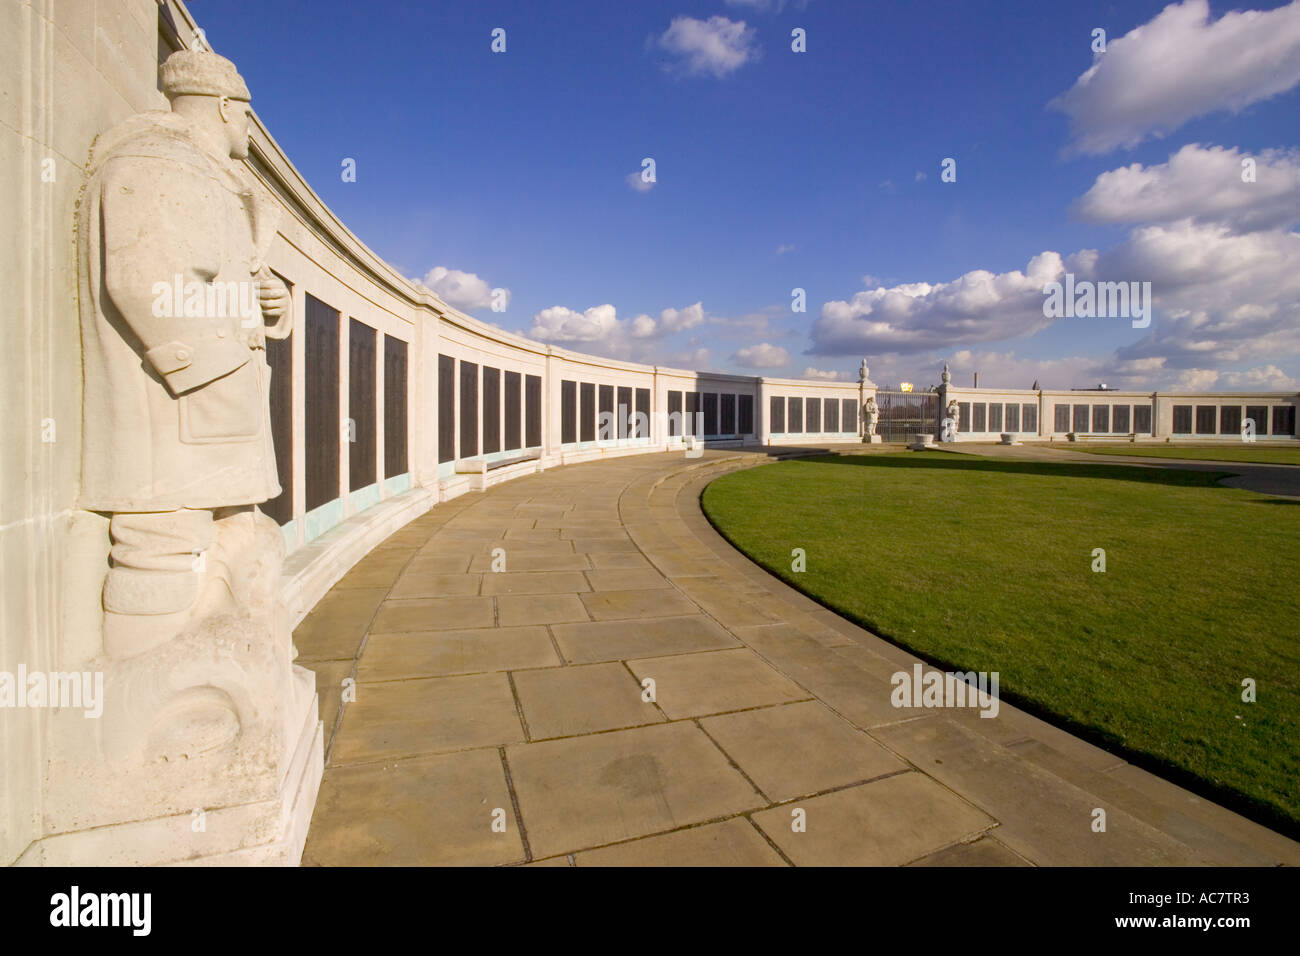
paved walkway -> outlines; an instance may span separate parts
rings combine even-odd
[[[994,720],[970,710],[900,710],[890,706],[890,674],[911,668],[915,658],[815,604],[749,562],[714,533],[698,507],[701,488],[720,473],[766,461],[760,454],[712,451],[693,461],[678,454],[638,456],[554,469],[442,504],[388,539],[341,580],[294,633],[301,661],[316,671],[327,735],[327,765],[304,856],[305,864],[760,865],[1099,865],[1300,863],[1300,846],[1004,704]],[[339,711],[340,687],[355,677],[355,699]],[[1106,833],[1092,832],[1093,810],[1107,810]],[[655,701],[642,700],[645,679],[654,680]],[[494,551],[507,570],[493,574]]]

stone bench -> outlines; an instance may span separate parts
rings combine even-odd
[[[538,461],[541,456],[537,453],[530,453],[511,457],[489,462],[482,458],[461,460],[455,462],[454,470],[456,474],[484,475],[499,469],[523,463]]]
[[[489,462],[481,458],[455,461],[454,471],[456,475],[468,475],[470,480],[469,488],[473,491],[482,491],[491,485],[504,481],[522,474],[531,474],[541,469],[541,453],[534,452],[514,456]]]

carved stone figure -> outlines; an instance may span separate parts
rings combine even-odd
[[[170,640],[197,616],[230,605],[232,565],[247,546],[273,547],[279,528],[251,507],[280,494],[270,430],[264,316],[277,322],[270,334],[283,338],[290,331],[288,289],[266,269],[263,258],[275,230],[274,204],[243,166],[231,160],[248,156],[248,91],[231,62],[210,52],[184,51],[172,55],[162,67],[162,85],[173,109],[137,114],[99,138],[94,149],[91,178],[82,202],[83,283],[82,328],[85,375],[81,508],[111,513],[112,563],[104,589],[104,643],[109,656],[127,658]]]
[[[952,420],[953,424],[953,432],[957,431],[960,423],[959,420],[960,415],[959,410],[959,405],[955,398],[949,401],[946,407],[946,417]]]
[[[55,826],[78,829],[217,807],[293,800],[288,768],[317,727],[312,674],[291,664],[292,644],[276,591],[285,547],[279,527],[254,507],[280,493],[271,435],[265,337],[287,337],[291,329],[289,290],[265,266],[276,225],[274,201],[238,160],[249,155],[249,92],[230,60],[189,49],[172,54],[161,68],[162,87],[172,109],[135,114],[96,139],[79,211],[80,297],[84,374],[82,509],[108,514],[109,564],[103,588],[102,655],[91,665],[105,673],[105,710],[96,735],[67,734],[50,758],[50,775],[64,791],[95,789],[94,812],[55,800],[49,811]]]
[[[875,400],[874,396],[870,396],[864,404],[863,410],[865,425],[864,435],[869,436],[874,435],[880,415],[879,408]]]

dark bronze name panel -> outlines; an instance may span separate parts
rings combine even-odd
[[[592,383],[580,383],[580,440],[585,442],[596,441],[596,386]]]
[[[505,406],[505,451],[512,451],[521,449],[521,426],[522,410],[521,373],[507,371],[504,378]]]
[[[478,364],[460,361],[460,439],[459,458],[473,457],[478,455],[478,428],[479,422],[478,399]]]
[[[339,412],[339,312],[309,294],[306,298],[305,377],[305,448],[306,510],[310,511],[339,497],[339,440],[342,423]]]
[[[350,420],[347,431],[349,443],[349,490],[354,491],[374,484],[377,480],[376,330],[354,319],[349,319],[349,393],[348,416]]]
[[[769,414],[771,426],[770,432],[780,434],[785,432],[785,419],[786,401],[784,397],[775,396],[771,396],[770,401],[770,410]]]
[[[384,339],[384,357],[385,383],[384,387],[385,477],[389,478],[406,473],[409,469],[408,454],[408,359],[407,342],[385,334]]]
[[[540,376],[527,375],[525,379],[526,420],[525,436],[526,447],[531,448],[542,446],[542,382]]]
[[[440,354],[438,358],[438,442],[440,463],[455,461],[455,429],[456,425],[455,408],[455,358]]]
[[[561,444],[575,443],[577,439],[576,417],[577,413],[577,382],[569,380],[561,380]]]
[[[487,454],[500,451],[501,439],[501,408],[500,369],[484,366],[482,371],[483,413],[482,427],[483,441],[483,452]]]

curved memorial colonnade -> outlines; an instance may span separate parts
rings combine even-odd
[[[439,503],[558,465],[673,450],[691,458],[707,447],[862,441],[859,409],[876,391],[871,383],[799,381],[676,369],[611,360],[536,342],[464,315],[378,258],[327,208],[254,115],[244,170],[274,202],[278,225],[259,264],[288,287],[294,334],[267,342],[270,424],[281,494],[260,508],[279,525],[285,554],[272,607],[261,608],[269,634],[291,631],[348,571],[383,541]],[[169,108],[158,67],[173,51],[201,48],[199,27],[180,0],[123,0],[118,4],[5,4],[0,32],[14,41],[3,65],[5,87],[23,93],[0,101],[0,141],[10,168],[25,170],[4,184],[4,205],[32,236],[28,246],[6,248],[0,269],[26,307],[3,330],[6,352],[25,357],[4,380],[5,408],[18,410],[13,454],[5,452],[0,520],[4,632],[0,672],[108,674],[109,691],[151,680],[149,668],[105,656],[104,594],[111,516],[81,502],[85,450],[113,450],[113,435],[96,435],[82,409],[83,384],[92,380],[78,315],[87,298],[74,225],[90,200],[92,144],[136,115]],[[276,657],[285,703],[261,742],[240,756],[259,767],[260,788],[207,800],[202,786],[155,787],[154,802],[140,801],[108,761],[119,725],[137,718],[108,711],[102,727],[64,709],[17,707],[5,710],[0,732],[6,779],[0,798],[0,862],[38,863],[211,861],[296,863],[319,782],[322,744],[309,674]],[[1070,395],[1069,433],[1116,432],[1121,413],[1081,412],[1077,392],[975,392],[944,384],[939,407],[952,401],[990,432],[992,399],[1001,428],[1030,438],[1063,438],[1059,412]],[[1196,433],[1232,431],[1243,409],[1271,417],[1272,435],[1294,435],[1295,394],[1194,398]],[[213,727],[214,741],[250,732],[262,713],[233,687],[198,681],[160,707],[235,720],[233,728]],[[1115,393],[1106,400],[1126,403],[1122,421],[1146,421],[1153,440],[1193,418],[1166,395]],[[993,438],[960,422],[957,440]]]

